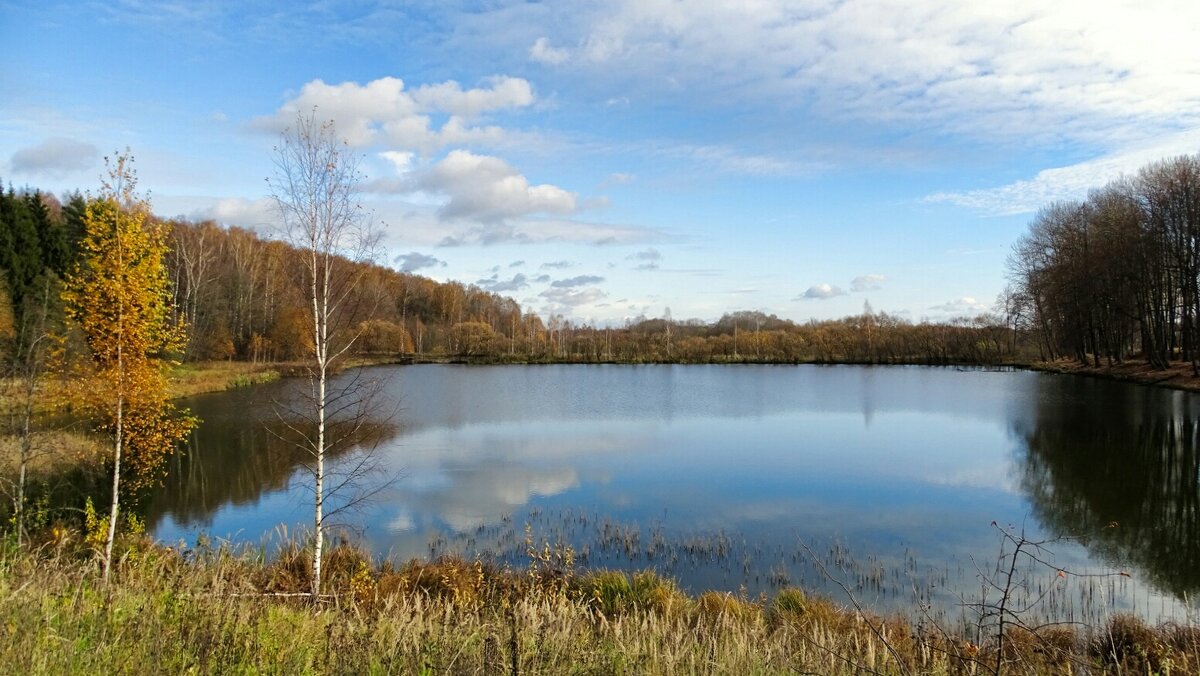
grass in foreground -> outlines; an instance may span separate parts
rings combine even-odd
[[[111,586],[103,587],[95,563],[61,540],[31,552],[7,546],[0,552],[0,672],[27,674],[118,673],[823,673],[994,673],[997,655],[989,648],[898,619],[865,616],[789,588],[767,603],[710,591],[694,598],[652,572],[575,574],[556,570],[549,559],[536,559],[527,571],[498,570],[476,561],[451,560],[375,565],[351,546],[336,547],[329,555],[329,597],[316,606],[302,595],[308,585],[306,552],[292,547],[268,562],[256,550],[235,554],[223,548],[181,551],[139,543],[128,549]],[[1197,673],[1200,669],[1200,628],[1147,626],[1130,617],[1116,617],[1105,627],[1077,631],[1065,628],[1009,635],[999,667],[1006,673]]]

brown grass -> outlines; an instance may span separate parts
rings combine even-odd
[[[93,558],[66,545],[47,544],[35,553],[7,545],[0,549],[0,673],[125,673],[789,673],[853,674],[862,673],[989,673],[995,656],[989,647],[941,637],[902,619],[867,616],[791,589],[769,602],[714,592],[689,597],[654,572],[539,575],[458,559],[377,565],[358,549],[340,544],[329,553],[326,597],[317,605],[301,595],[308,590],[308,559],[302,546],[290,545],[268,562],[261,550],[235,554],[223,548],[173,549],[127,539],[112,586],[103,587]],[[1120,616],[1102,628],[1011,633],[1003,663],[1006,673],[1196,673],[1200,668],[1200,629],[1175,625],[1154,628]]]
[[[31,479],[52,475],[66,471],[76,466],[81,462],[90,462],[100,457],[103,451],[101,442],[89,435],[79,432],[67,430],[47,430],[32,432],[31,437],[31,460],[28,466]],[[1,436],[0,441],[0,476],[15,476],[19,465],[20,439],[14,436]]]
[[[279,365],[262,363],[254,364],[246,362],[222,361],[218,362],[186,363],[178,365],[172,368],[168,375],[168,385],[172,399],[213,392],[218,392],[273,381],[280,377]]]

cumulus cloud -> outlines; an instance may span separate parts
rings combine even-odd
[[[525,288],[529,286],[529,281],[525,274],[518,273],[508,280],[502,280],[498,279],[498,275],[494,274],[489,278],[478,280],[475,284],[483,289],[496,293],[501,293],[517,291]]]
[[[379,153],[379,156],[390,164],[395,172],[402,175],[409,172],[413,168],[414,153],[405,151],[384,151]]]
[[[447,113],[459,117],[472,118],[489,111],[530,106],[534,101],[533,89],[529,82],[521,78],[503,76],[489,79],[487,87],[464,90],[457,81],[449,81],[433,85],[424,85],[412,91],[412,97],[420,109]]]
[[[18,150],[11,156],[10,163],[12,170],[18,173],[60,178],[74,172],[87,170],[95,166],[99,155],[96,147],[91,144],[73,139],[60,137],[49,138],[38,144]]]
[[[444,267],[448,264],[442,260],[430,255],[422,254],[415,251],[405,254],[397,255],[394,260],[400,265],[400,270],[404,272],[414,272],[421,269],[440,267]]]
[[[825,283],[811,286],[800,295],[797,299],[808,300],[824,300],[843,295],[845,295],[845,291],[839,287]]]
[[[529,49],[529,57],[534,61],[549,65],[558,65],[567,61],[571,57],[567,49],[552,47],[547,37],[539,37]]]
[[[883,282],[887,280],[887,276],[880,274],[866,274],[855,278],[851,281],[850,292],[861,292],[879,290]]]
[[[320,117],[334,121],[338,134],[353,146],[387,145],[394,148],[413,149],[428,153],[447,146],[499,142],[506,134],[500,127],[473,123],[476,118],[490,112],[531,106],[535,99],[532,87],[525,79],[500,76],[486,80],[485,86],[465,90],[455,81],[422,86],[409,90],[400,78],[385,77],[362,84],[350,81],[337,84],[328,84],[319,79],[306,83],[295,97],[284,103],[274,115],[257,121],[258,126],[274,130],[283,129],[294,123],[298,113],[304,114],[315,109]],[[435,117],[445,121],[435,124]]]
[[[522,267],[526,264],[526,260],[517,260],[512,262],[507,266],[510,268]]]
[[[573,267],[573,263],[566,260],[561,260],[557,261],[547,262],[540,265],[540,269],[565,269]]]
[[[221,223],[263,231],[274,227],[280,222],[276,204],[269,198],[262,198],[251,200],[240,198],[219,199],[212,205],[195,210],[190,216],[198,220],[213,220]]]
[[[475,154],[465,150],[453,150],[417,182],[420,188],[448,196],[448,200],[439,212],[444,219],[467,219],[488,222],[497,222],[509,218],[537,213],[567,214],[576,210],[576,195],[551,184],[531,185],[526,178],[500,158]]]
[[[603,277],[592,275],[581,275],[574,277],[555,281],[550,285],[555,288],[569,288],[582,286],[600,283],[604,281]]]

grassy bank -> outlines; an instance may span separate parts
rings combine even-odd
[[[278,364],[224,361],[218,362],[186,363],[173,367],[168,374],[169,391],[172,398],[179,398],[206,393],[223,391],[277,380],[282,373]]]
[[[25,674],[122,673],[792,673],[994,673],[997,663],[996,641],[986,638],[976,642],[903,620],[865,615],[789,588],[772,601],[711,593],[690,597],[656,574],[578,573],[557,571],[554,557],[535,556],[528,570],[497,570],[480,563],[456,560],[379,566],[345,545],[329,553],[329,596],[317,606],[301,596],[308,584],[306,555],[295,548],[267,562],[259,551],[234,555],[224,549],[174,550],[137,542],[127,550],[110,587],[102,586],[94,561],[73,551],[62,533],[33,554],[8,546],[0,554],[0,672]],[[1200,669],[1200,629],[1173,627],[1148,628],[1133,618],[1117,617],[1104,627],[1086,629],[1061,627],[1008,633],[999,664],[1004,673],[1197,673]]]

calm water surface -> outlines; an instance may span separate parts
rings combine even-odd
[[[996,522],[1035,539],[1080,536],[1051,544],[1042,556],[1054,566],[1097,577],[1059,579],[1054,568],[1034,563],[1025,573],[1028,594],[1057,585],[1041,608],[1049,615],[1085,619],[1128,608],[1152,619],[1183,616],[1200,585],[1200,396],[1105,381],[1025,372],[922,367],[794,366],[544,366],[472,367],[431,365],[366,369],[362,375],[385,380],[384,395],[400,412],[370,437],[385,477],[395,477],[369,503],[343,517],[376,551],[404,558],[447,552],[483,555],[524,566],[527,538],[571,543],[587,566],[632,569],[655,567],[693,589],[745,589],[753,595],[790,583],[836,591],[813,558],[850,586],[860,601],[883,608],[911,606],[914,593],[949,612],[978,597],[1002,550]],[[151,504],[151,527],[161,540],[193,542],[200,533],[258,544],[284,524],[303,528],[312,514],[301,458],[272,434],[273,401],[285,398],[294,381],[192,399],[187,405],[205,421]]]

